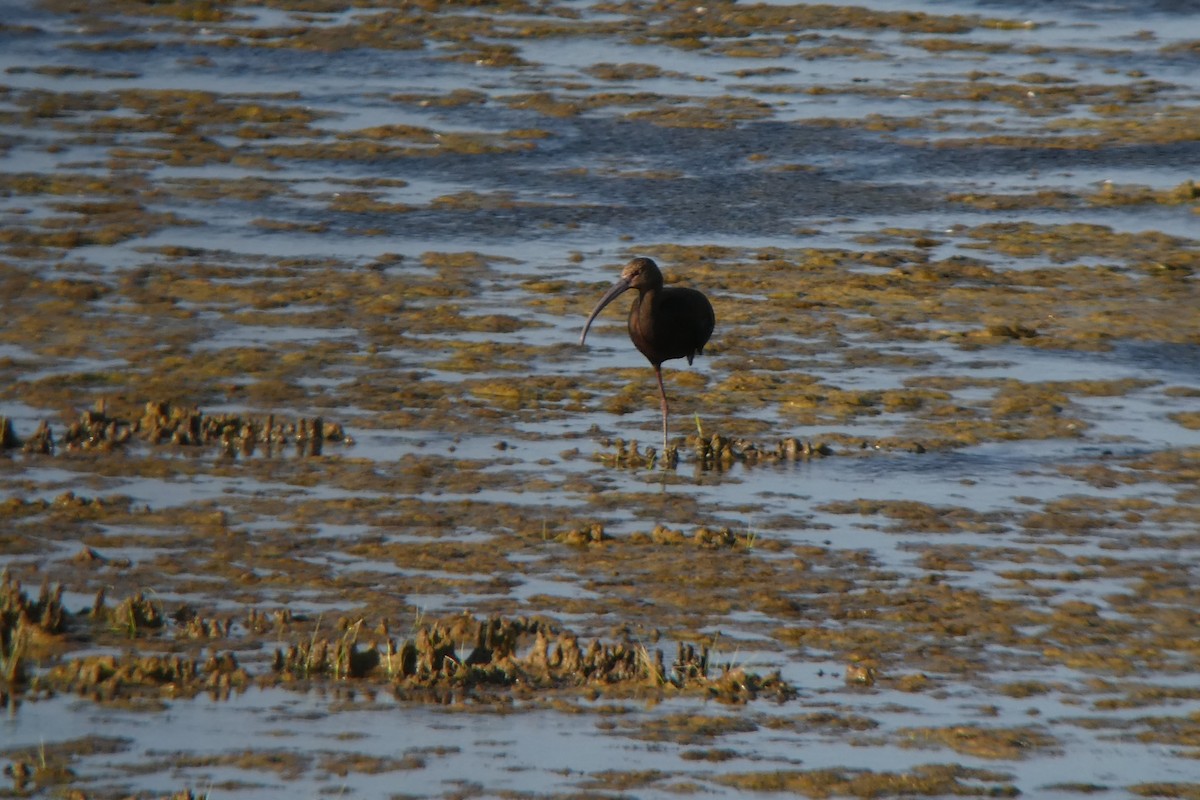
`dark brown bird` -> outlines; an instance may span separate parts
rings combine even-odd
[[[607,290],[589,316],[581,334],[579,343],[583,345],[592,322],[607,305],[628,289],[636,289],[638,293],[631,306],[628,321],[628,330],[632,342],[654,367],[660,391],[663,422],[663,447],[667,450],[668,430],[668,405],[660,365],[670,359],[686,358],[690,366],[695,355],[700,355],[715,326],[715,316],[712,306],[703,293],[694,289],[682,287],[664,287],[662,274],[653,259],[641,257],[629,261],[623,268],[620,279]]]

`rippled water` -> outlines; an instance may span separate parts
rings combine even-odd
[[[447,59],[455,42],[433,37],[420,48],[258,46],[254,30],[355,25],[378,10],[223,5],[244,18],[204,25],[120,4],[77,13],[52,5],[0,2],[0,171],[11,176],[85,174],[135,185],[144,210],[177,215],[119,241],[25,251],[6,238],[7,266],[38,281],[73,276],[124,288],[91,311],[107,325],[91,342],[35,341],[3,322],[1,411],[22,434],[72,408],[124,391],[102,376],[143,369],[106,323],[119,319],[163,337],[160,348],[198,359],[246,348],[286,355],[327,348],[327,369],[295,379],[272,404],[198,377],[206,411],[323,415],[344,424],[356,443],[332,453],[386,475],[412,457],[479,462],[480,486],[429,476],[426,489],[377,490],[280,469],[272,478],[198,455],[150,476],[131,458],[112,468],[83,458],[4,455],[0,496],[28,501],[75,494],[124,496],[152,510],[217,510],[249,538],[293,530],[326,584],[309,590],[270,585],[256,589],[255,603],[331,618],[364,610],[338,594],[338,579],[375,584],[383,597],[416,613],[549,614],[589,632],[656,623],[653,598],[636,621],[603,611],[609,585],[579,571],[566,547],[533,554],[514,546],[500,577],[375,560],[353,549],[372,536],[480,543],[501,535],[469,517],[439,533],[300,513],[305,504],[402,498],[432,504],[471,503],[553,528],[591,518],[619,539],[662,525],[704,524],[860,560],[858,591],[930,580],[1032,608],[1085,601],[1106,617],[1127,619],[1119,599],[1167,573],[1193,590],[1198,578],[1197,495],[1186,479],[1134,466],[1139,459],[1172,452],[1194,467],[1200,429],[1178,421],[1198,407],[1200,348],[1185,298],[1197,296],[1193,274],[1182,279],[1178,336],[1121,339],[1095,349],[964,342],[951,336],[979,325],[935,315],[911,326],[947,337],[899,339],[859,326],[876,308],[838,309],[828,327],[783,326],[771,329],[772,353],[753,346],[760,332],[733,313],[739,304],[794,301],[734,282],[770,251],[873,250],[878,235],[937,237],[925,247],[931,259],[979,258],[1001,271],[1094,265],[1135,272],[1145,265],[1137,250],[1067,258],[982,249],[971,231],[991,223],[1086,224],[1179,237],[1178,253],[1196,252],[1197,203],[966,206],[947,197],[1059,191],[1089,198],[1109,184],[1168,191],[1195,177],[1196,138],[1129,134],[1092,146],[1034,142],[1119,116],[1122,90],[1164,84],[1142,107],[1146,118],[1197,119],[1200,21],[1190,3],[1063,3],[873,0],[863,8],[1002,20],[951,34],[854,27],[763,33],[686,48],[621,32],[528,39],[519,28],[542,14],[479,9],[527,63],[503,68]],[[1120,642],[1135,675],[1043,656],[1030,646],[973,650],[962,674],[936,675],[932,691],[845,685],[842,672],[853,654],[808,648],[777,638],[781,628],[854,626],[851,619],[779,619],[769,611],[739,609],[706,617],[702,631],[664,631],[666,637],[717,633],[724,660],[765,672],[778,669],[799,697],[732,708],[691,700],[495,710],[413,705],[340,684],[326,693],[256,688],[219,700],[199,696],[130,710],[63,695],[17,701],[0,726],[0,752],[93,736],[121,739],[117,752],[77,757],[74,778],[87,792],[165,794],[187,787],[220,798],[343,793],[364,796],[745,796],[720,776],[781,770],[897,771],[953,763],[1001,774],[967,786],[1008,785],[1031,797],[1122,797],[1148,783],[1198,786],[1194,726],[1200,707],[1194,643],[1150,656]],[[812,461],[703,470],[686,449],[678,470],[607,468],[612,438],[656,441],[659,417],[648,370],[609,311],[578,350],[584,300],[540,304],[539,280],[598,285],[630,255],[678,246],[730,248],[709,267],[733,288],[707,287],[722,316],[708,354],[692,368],[667,364],[673,431],[745,429],[759,440],[863,440],[863,450]],[[470,315],[508,314],[520,321],[514,331],[400,330],[409,340],[380,346],[369,329],[390,319],[335,316],[320,304],[269,310],[296,320],[259,320],[224,307],[219,282],[154,321],[132,302],[131,275],[182,272],[188,259],[229,269],[229,284],[276,274],[288,259],[453,282],[425,255],[482,252],[488,262],[460,296],[401,298]],[[707,408],[698,391],[764,369],[766,357],[786,357],[797,385],[879,393],[957,377],[946,404],[986,409],[1000,384],[1131,381],[1123,392],[1063,390],[1085,427],[1071,435],[987,440],[918,452],[872,442],[924,440],[929,422],[902,406],[876,415],[805,421],[785,402],[729,411]],[[0,557],[27,585],[69,579],[68,610],[80,611],[103,576],[81,577],[64,566],[83,543],[161,574],[161,584],[132,586],[205,609],[240,609],[244,590],[167,568],[196,558],[195,545],[161,525],[161,547],[123,541],[144,531],[124,523],[57,533]],[[312,130],[258,140],[225,121],[200,134],[240,158],[191,166],[156,157],[161,131],[120,128],[112,118],[156,115],[101,101],[132,91],[210,92],[222,101],[312,111]],[[428,156],[257,158],[267,146],[335,144],[377,125],[425,127],[440,137],[543,130],[528,148]],[[1056,740],[1023,756],[988,757],[933,742],[910,730],[964,726],[1040,730]],[[355,388],[406,371],[447,396],[398,425],[380,424],[377,400]],[[514,409],[471,395],[483,379],[520,383],[524,377],[566,377],[584,396]],[[9,182],[0,199],[4,230],[33,227],[89,194],[25,193]],[[696,741],[647,734],[671,713],[747,717],[747,729]],[[547,93],[564,102],[605,92],[654,92],[660,97],[554,115],[520,103],[519,95]],[[896,511],[850,512],[845,504],[905,502],[972,519],[939,531]],[[1089,527],[1040,529],[1031,515],[1066,504],[1081,515],[1090,498],[1102,504]],[[205,757],[248,750],[288,753],[293,767],[212,765]],[[631,112],[699,107],[714,103],[711,124],[656,124]],[[452,361],[462,346],[498,343],[531,348],[466,369]],[[585,23],[639,17],[621,7],[562,3]],[[985,81],[1026,86],[1026,100],[971,95],[970,85]],[[598,63],[653,66],[649,78],[597,79]],[[824,712],[873,720],[865,731],[821,727],[808,716]],[[1077,84],[1105,87],[1104,95],[1049,102],[1037,93]],[[366,184],[373,201],[410,207],[398,213],[338,205]],[[338,767],[360,755],[409,760],[378,773]],[[1143,706],[1101,702],[1138,693],[1126,680],[1171,692]],[[411,576],[472,584],[458,591],[404,587]],[[604,401],[639,379],[645,387],[628,410]],[[1072,576],[1111,557],[1147,568]],[[1184,731],[1171,744],[1150,735],[1158,715]],[[598,614],[553,608],[553,598],[596,601]],[[880,653],[882,675],[921,671]],[[729,748],[726,760],[696,760],[696,747]],[[460,105],[435,102],[458,89],[479,93]],[[1017,681],[1045,684],[1031,697],[1004,688]],[[239,195],[239,179],[259,181],[270,191]],[[40,94],[65,108],[36,114]],[[671,263],[672,276],[688,280],[690,263]],[[933,554],[970,565],[931,567]],[[775,40],[785,55],[748,48]],[[1096,478],[1102,467],[1137,479]],[[730,10],[695,6],[697,18]]]

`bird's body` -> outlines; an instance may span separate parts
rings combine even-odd
[[[635,258],[625,265],[620,279],[610,287],[591,313],[581,334],[580,345],[584,343],[592,321],[611,301],[628,289],[635,289],[639,292],[632,304],[628,320],[628,329],[631,341],[654,367],[660,390],[663,421],[663,443],[666,450],[668,437],[668,405],[660,365],[667,360],[686,358],[690,365],[695,356],[701,354],[715,327],[715,315],[711,305],[703,293],[687,287],[664,287],[661,273],[654,261],[648,258]]]

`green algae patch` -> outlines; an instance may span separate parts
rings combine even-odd
[[[1002,729],[973,726],[956,726],[948,728],[901,729],[895,733],[910,746],[923,747],[934,745],[948,747],[964,755],[980,758],[1013,760],[1048,750],[1053,752],[1058,749],[1057,740],[1039,728]]]
[[[631,112],[627,115],[630,120],[645,121],[664,127],[695,128],[713,129],[731,127],[741,121],[759,119],[769,116],[773,113],[767,103],[735,98],[717,98],[707,101],[701,106],[683,106],[673,105],[668,108],[643,110]]]
[[[1178,412],[1170,415],[1170,418],[1181,426],[1191,430],[1200,430],[1200,412]]]
[[[725,774],[715,777],[717,783],[744,791],[767,792],[785,792],[816,798],[835,796],[864,797],[890,796],[899,794],[920,796],[971,795],[1014,797],[1021,793],[1008,781],[1012,778],[1005,773],[953,765],[930,764],[915,767],[909,772],[880,772],[833,769],[811,770],[786,770]]]
[[[1152,253],[1192,247],[1195,241],[1153,231],[1138,233],[1117,232],[1107,226],[1077,223],[1069,223],[1058,225],[1041,225],[1030,223],[996,223],[975,228],[970,231],[971,238],[980,240],[979,248],[991,250],[1015,257],[1043,257],[1055,262],[1064,263],[1085,257],[1130,259]]]
[[[630,723],[635,729],[631,734],[633,738],[656,742],[666,741],[686,745],[708,744],[722,737],[752,732],[758,728],[757,722],[742,715],[667,714],[637,725]]]
[[[1093,192],[1070,192],[1062,190],[1041,190],[1029,193],[995,194],[974,192],[970,193],[955,193],[947,196],[949,201],[990,210],[1076,209],[1090,206],[1099,207],[1113,207],[1147,205],[1162,205],[1171,206],[1200,204],[1200,190],[1194,180],[1189,179],[1171,188],[1162,189],[1136,184],[1117,184],[1107,181]]]
[[[992,533],[1004,530],[1009,514],[998,512],[987,514],[962,507],[940,507],[917,501],[873,501],[864,499],[852,502],[841,501],[825,503],[816,508],[827,513],[843,514],[882,515],[894,521],[894,525],[886,530],[898,533],[917,531],[924,533],[952,533],[961,532]]]
[[[351,12],[304,0],[249,11],[193,0],[153,4],[108,0],[82,8],[48,0],[63,26],[0,28],[59,40],[79,61],[152,55],[210,90],[146,89],[135,72],[32,64],[3,90],[4,152],[23,170],[0,176],[0,348],[2,549],[9,558],[0,615],[0,697],[15,709],[68,692],[108,710],[159,712],[191,698],[282,688],[330,698],[333,718],[359,695],[445,716],[551,711],[636,743],[678,748],[688,768],[598,769],[555,779],[555,791],[784,791],[807,796],[1016,795],[1025,758],[1065,759],[1085,733],[1191,757],[1198,733],[1176,706],[1196,700],[1193,564],[1200,501],[1193,386],[1178,385],[1200,335],[1193,282],[1200,250],[1185,226],[1198,204],[1193,177],[1162,159],[1196,139],[1190,87],[1125,68],[1140,37],[1089,47],[1056,43],[1052,25],[1031,45],[1024,20],[819,6],[600,5],[427,3]],[[655,256],[672,284],[703,288],[717,309],[718,330],[702,361],[666,365],[673,440],[660,454],[654,375],[619,333],[609,353],[584,356],[573,342],[610,258]],[[399,772],[416,779],[434,747],[381,756],[294,749],[138,756],[130,771],[243,769],[283,780]],[[229,62],[269,54],[328,66],[334,85],[358,58],[447,77],[446,92],[397,88],[351,97],[222,87]],[[850,764],[876,744],[910,748],[891,770],[803,769],[757,749],[774,736],[841,745]],[[50,745],[8,755],[16,793],[90,785],[75,759],[60,765]],[[1122,157],[1163,176],[1160,184],[1082,183],[1085,169]],[[538,65],[535,53],[582,42],[608,60]],[[1085,716],[1045,721],[1012,708],[1044,697]],[[960,720],[930,722],[925,703],[965,697]],[[693,52],[694,75],[655,63],[663,46]],[[905,79],[914,49],[923,61],[969,66]],[[1126,791],[1191,796],[1191,784],[1156,782]],[[931,752],[997,766],[912,765]],[[910,182],[913,163],[966,183]],[[855,154],[899,165],[897,175],[865,172]],[[795,59],[832,78],[805,84]],[[887,224],[894,213],[939,222]],[[1185,59],[1187,44],[1149,51]]]
[[[1162,782],[1136,784],[1126,787],[1134,795],[1146,797],[1168,797],[1191,798],[1200,797],[1200,783]]]

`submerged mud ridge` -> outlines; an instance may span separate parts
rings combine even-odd
[[[1200,318],[1197,300],[1197,48],[1189,15],[1137,7],[928,5],[892,10],[781,4],[376,3],[372,9],[288,0],[254,4],[49,1],[7,10],[0,36],[0,689],[8,708],[0,760],[15,796],[513,795],[763,796],[1194,796],[1200,698],[1194,593],[1200,563]],[[631,256],[655,257],[670,283],[704,289],[718,324],[703,358],[664,365],[672,438],[659,453],[658,385],[614,309],[597,319],[586,350],[574,345],[597,292]]]

